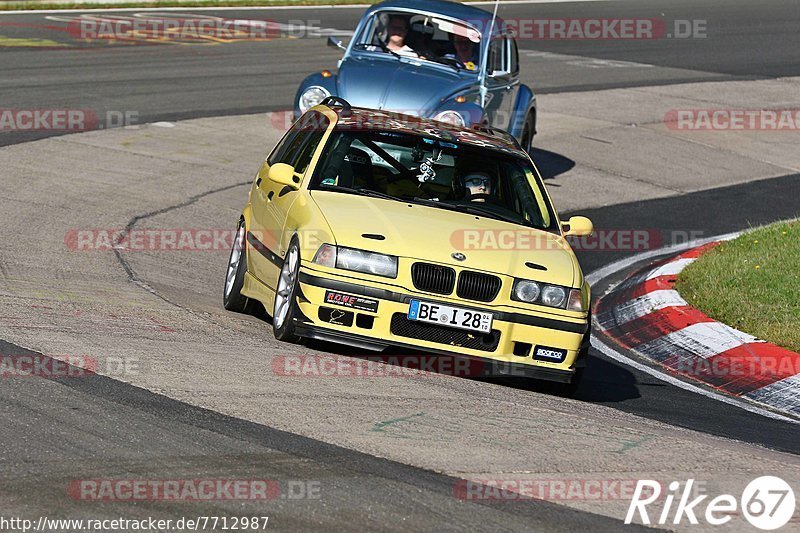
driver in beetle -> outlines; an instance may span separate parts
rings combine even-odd
[[[450,38],[455,53],[446,54],[444,58],[456,60],[468,70],[475,70],[478,59],[477,59],[475,43],[466,36],[451,34]]]

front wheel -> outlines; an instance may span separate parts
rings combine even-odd
[[[582,381],[583,381],[586,368],[589,362],[589,350],[591,346],[591,327],[590,325],[584,336],[578,356],[576,361],[583,361],[583,366],[577,368],[573,375],[570,383],[559,385],[558,395],[571,398],[575,397]],[[591,324],[591,316],[589,316],[589,323]]]
[[[535,133],[535,124],[534,113],[532,112],[527,115],[523,130],[521,138],[521,146],[526,153],[531,153],[533,141]]]
[[[300,251],[296,239],[291,242],[282,266],[278,281],[273,312],[273,329],[276,340],[295,343],[299,342],[300,338],[295,333],[294,319],[297,314],[296,294],[299,282]]]
[[[252,309],[251,301],[240,293],[244,284],[244,279],[247,267],[246,254],[246,229],[243,219],[239,223],[230,254],[226,274],[223,297],[223,305],[226,310],[242,313],[250,313]]]
[[[560,384],[558,385],[557,394],[563,397],[571,398],[575,397],[583,379],[585,368],[578,368],[573,375],[570,383]]]

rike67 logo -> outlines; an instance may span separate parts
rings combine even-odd
[[[682,524],[684,519],[693,525],[699,524],[698,517],[703,518],[709,525],[722,525],[731,521],[734,515],[741,515],[754,527],[761,530],[776,530],[787,524],[793,517],[795,510],[795,495],[790,485],[782,479],[774,476],[762,476],[751,481],[744,489],[739,499],[729,494],[723,494],[704,502],[710,495],[702,494],[692,499],[694,480],[689,478],[681,489],[681,482],[673,481],[668,485],[667,493],[662,494],[662,486],[658,481],[648,480],[638,480],[625,520],[625,524],[631,524],[637,512],[642,523],[646,525],[653,523],[665,526],[671,517],[671,523],[675,525]],[[652,519],[648,511],[648,506],[659,500],[663,495],[664,501],[660,513],[654,512]]]

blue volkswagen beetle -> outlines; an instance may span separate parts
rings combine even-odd
[[[347,47],[331,36],[327,44],[344,50],[337,74],[326,70],[308,76],[299,87],[295,99],[295,119],[328,96],[342,97],[355,106],[399,112],[443,121],[460,126],[480,125],[507,131],[528,151],[536,131],[536,108],[534,92],[519,80],[519,54],[514,37],[500,18],[493,20],[492,13],[468,5],[440,0],[387,0],[366,10]]]

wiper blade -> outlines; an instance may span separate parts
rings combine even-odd
[[[401,56],[387,47],[384,43],[378,42],[377,44],[361,43],[354,44],[354,48],[364,50],[371,46],[377,46],[385,52],[387,52],[398,58],[402,57]]]
[[[378,191],[370,189],[358,188],[360,189],[351,189],[358,194],[374,197],[393,200],[402,201],[402,198]]]
[[[488,209],[472,204],[467,205],[465,204],[455,204],[466,211],[472,214],[481,215],[516,224],[521,224],[520,220],[509,217]]]
[[[378,191],[364,188],[355,188],[339,186],[327,187],[329,186],[323,186],[325,189],[330,190],[343,192],[347,193],[386,199],[398,201],[403,201],[402,198]]]
[[[412,202],[428,206],[445,209],[453,211],[463,211],[456,208],[454,205],[445,203],[444,202],[432,200],[420,197],[414,197]]]
[[[416,197],[412,199],[415,203],[462,213],[475,214],[480,214],[492,218],[496,218],[502,220],[506,220],[499,215],[490,211],[486,211],[480,210],[480,212],[473,213],[469,208],[471,207],[460,204],[451,204],[439,201],[431,200],[419,197]]]
[[[412,199],[417,203],[458,212],[484,216],[487,217],[516,224],[520,224],[520,221],[507,217],[488,209],[473,205],[459,204],[451,204],[443,202],[430,200],[419,197]]]

